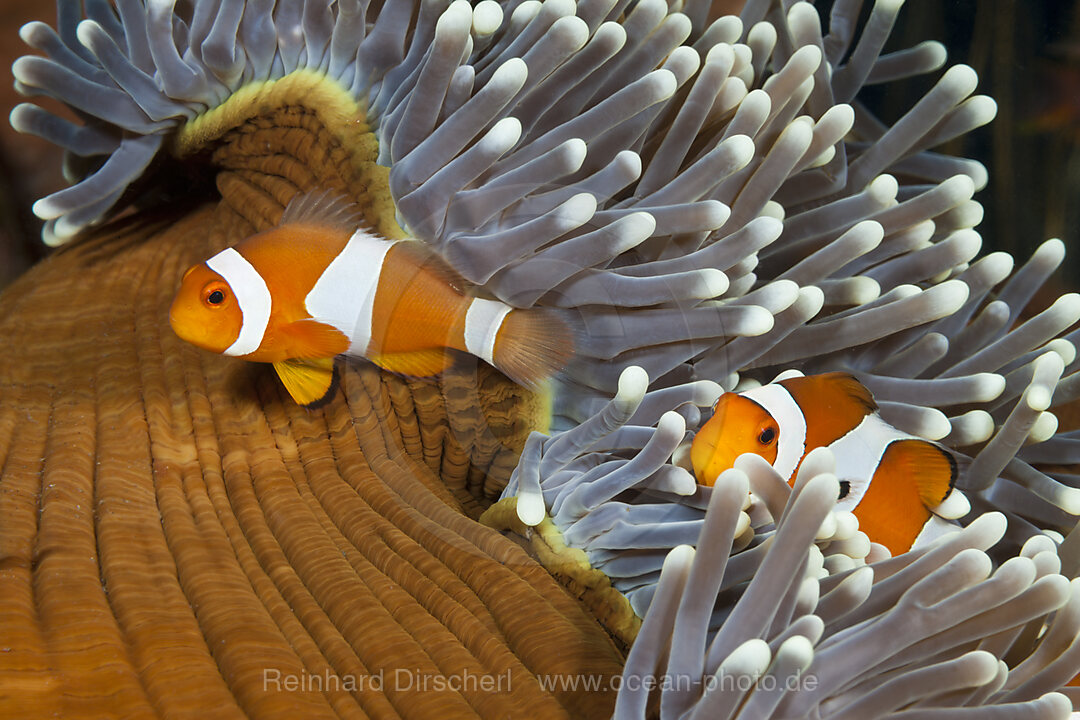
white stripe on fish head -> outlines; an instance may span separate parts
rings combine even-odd
[[[206,263],[211,270],[217,273],[227,282],[236,298],[242,317],[241,329],[236,340],[223,354],[232,356],[244,356],[257,350],[262,343],[271,313],[272,299],[268,287],[259,272],[235,249],[229,248],[209,259]]]
[[[497,334],[507,316],[512,308],[504,303],[475,297],[470,304],[466,316],[464,336],[465,345],[468,352],[494,365],[494,349]]]
[[[806,428],[806,421],[801,409],[786,388],[778,384],[770,384],[740,392],[741,395],[761,405],[775,420],[779,428],[777,443],[777,454],[772,467],[786,480],[790,479],[805,452]]]

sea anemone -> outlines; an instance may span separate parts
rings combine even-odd
[[[682,411],[710,404],[721,390],[707,380],[646,393],[647,379],[639,367],[624,371],[619,391],[606,408],[577,428],[547,437],[533,433],[507,489],[507,500],[490,509],[484,520],[529,536],[546,566],[562,576],[618,638],[631,645],[614,717],[647,717],[649,689],[659,690],[661,716],[876,717],[914,707],[928,713],[971,705],[964,716],[979,717],[991,703],[1006,717],[1066,717],[1072,706],[1058,691],[1080,668],[1080,643],[1075,622],[1080,586],[1060,574],[1073,555],[1043,534],[1032,534],[1018,554],[996,566],[986,553],[1005,536],[1007,523],[1001,512],[972,513],[964,530],[895,558],[865,537],[851,513],[834,511],[838,488],[831,450],[821,447],[805,457],[793,489],[759,456],[745,455],[710,488],[697,486],[689,472],[671,462],[686,432]],[[1034,373],[1060,372],[1060,357],[1051,352]],[[939,672],[949,680],[925,682]]]
[[[750,0],[740,16],[709,20],[709,3],[612,0],[360,2],[122,2],[60,4],[57,30],[31,22],[22,37],[48,56],[21,58],[13,68],[21,91],[52,96],[77,110],[79,125],[27,104],[12,112],[12,125],[64,146],[73,185],[34,204],[49,243],[60,244],[133,204],[136,221],[160,213],[146,169],[176,161],[214,168],[223,201],[201,227],[181,225],[130,251],[164,280],[133,325],[151,359],[132,364],[149,388],[143,477],[160,483],[179,462],[189,494],[208,463],[229,482],[208,492],[232,543],[260,535],[246,515],[238,531],[226,512],[264,461],[308,503],[303,477],[313,468],[336,489],[314,491],[321,509],[305,527],[309,545],[379,554],[338,509],[365,487],[350,462],[375,448],[369,436],[341,440],[351,420],[397,450],[375,452],[366,473],[403,482],[381,459],[398,451],[415,472],[437,471],[461,509],[476,515],[513,479],[487,522],[509,527],[508,504],[531,526],[550,513],[548,561],[579,549],[564,576],[597,614],[633,649],[624,673],[653,673],[665,656],[692,675],[776,661],[778,674],[847,651],[846,641],[918,616],[930,634],[855,678],[834,675],[817,694],[780,697],[661,693],[661,714],[717,710],[860,715],[868,707],[1005,703],[1003,710],[1065,712],[1055,689],[1080,667],[1067,650],[1076,634],[1070,590],[1042,533],[1061,539],[1080,512],[1080,485],[1073,474],[1039,471],[1036,463],[1073,464],[1080,451],[1049,411],[1080,396],[1069,327],[1080,318],[1080,299],[1071,294],[1023,323],[1019,316],[1064,255],[1061,242],[1049,241],[1017,273],[1002,252],[978,257],[981,209],[971,196],[987,182],[982,165],[929,150],[993,118],[994,103],[975,92],[975,72],[955,65],[895,124],[886,127],[855,99],[861,87],[938,70],[946,58],[937,42],[880,55],[902,2],[877,0],[856,40],[861,1],[838,0],[825,24],[812,3]],[[311,419],[281,407],[279,396],[258,383],[257,402],[232,410],[237,391],[226,360],[204,361],[153,331],[182,264],[271,224],[292,194],[319,184],[335,185],[358,202],[368,223],[386,235],[408,234],[429,244],[478,290],[518,307],[551,306],[579,329],[574,362],[553,379],[550,416],[536,422],[536,405],[482,367],[426,384],[351,367],[345,382],[347,404]],[[795,365],[804,372],[847,369],[874,391],[887,421],[961,452],[960,485],[972,504],[965,531],[935,549],[880,561],[846,516],[829,515],[828,458],[805,470],[792,496],[760,467],[741,468],[710,494],[669,459],[721,391],[769,380]],[[451,572],[469,580],[445,591],[476,613],[468,592],[499,602],[482,584],[492,558],[527,566],[492,534],[440,513],[449,535],[421,522],[406,529],[468,546],[483,572],[456,557]],[[123,252],[123,230],[80,242],[31,279]],[[23,364],[0,369],[8,414],[33,401],[22,368],[52,345],[20,336]],[[232,548],[250,576],[259,563],[320,582],[295,537],[284,556],[256,543],[258,562]],[[424,490],[394,484],[401,505],[370,501],[393,519],[434,505]],[[956,690],[941,703],[909,688],[935,670],[956,672]],[[78,432],[79,415],[53,409],[57,384],[36,416]],[[484,657],[488,670],[524,652],[526,673],[544,670],[516,633],[511,654]],[[334,605],[319,627],[340,627],[371,598]],[[197,571],[180,570],[189,599],[214,604]],[[630,718],[644,712],[645,696],[623,689],[616,713]],[[959,577],[953,596],[922,598],[929,578]],[[332,667],[343,673],[361,639],[345,631]],[[577,712],[602,712],[603,703],[569,692],[559,702]],[[24,309],[29,279],[7,292],[5,319]],[[586,640],[588,660],[610,673],[611,649]],[[201,567],[230,545],[209,543],[187,559]],[[561,637],[591,637],[567,607]],[[451,610],[431,610],[422,583],[412,594],[457,634]],[[686,549],[703,533],[720,539],[692,562]],[[271,493],[244,507],[299,507]],[[780,585],[755,571],[775,564],[790,569]],[[1053,622],[1039,644],[1016,628]],[[984,554],[1004,534],[992,578]],[[64,327],[76,324],[60,305],[46,305]],[[102,492],[82,463],[82,491]],[[702,625],[720,627],[706,656]],[[418,656],[367,655],[388,666]],[[243,696],[245,710],[263,713],[265,701]],[[553,434],[524,436],[550,418]],[[168,534],[183,521],[161,509]],[[679,596],[707,605],[683,613]],[[288,607],[307,596],[289,584]],[[270,511],[271,533],[288,533]],[[80,338],[101,339],[80,322]]]
[[[713,550],[722,558],[739,526],[738,500],[752,487],[772,480],[754,476],[761,468],[728,471],[717,484],[696,554],[690,546],[680,546],[667,555],[651,610],[628,657],[614,718],[644,718],[648,693],[630,678],[664,678],[659,701],[661,717],[812,717],[853,718],[898,716],[986,717],[991,704],[996,717],[1068,717],[1072,704],[1054,691],[1075,673],[1080,645],[1076,645],[1077,583],[1062,578],[1052,542],[1036,535],[1017,556],[995,568],[985,551],[1000,539],[1006,526],[1002,515],[989,512],[927,551],[916,551],[838,576],[824,571],[821,555],[805,553],[835,501],[838,481],[828,473],[828,449],[813,459],[816,468],[803,470],[770,542],[763,545],[760,566],[714,636],[709,634],[710,611],[718,590],[730,583],[723,562],[706,556]],[[1039,650],[1034,653],[1024,627],[1031,621],[1041,622],[1053,613]]]

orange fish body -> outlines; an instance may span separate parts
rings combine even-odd
[[[253,361],[272,363],[292,396],[302,405],[312,405],[324,399],[333,389],[333,360],[337,355],[364,356],[387,370],[418,377],[438,375],[454,361],[447,349],[473,354],[494,365],[518,383],[534,385],[564,365],[572,351],[568,329],[557,317],[540,310],[518,310],[501,302],[468,296],[450,268],[417,241],[391,241],[356,226],[355,218],[340,202],[321,196],[306,196],[289,205],[278,227],[253,236],[186,271],[170,312],[170,323],[179,337],[205,349]]]
[[[722,471],[732,467],[737,457],[750,451],[763,457],[791,484],[805,455],[817,447],[828,446],[833,450],[841,488],[838,509],[852,511],[860,521],[860,528],[874,541],[886,546],[894,555],[908,550],[917,542],[929,541],[951,526],[930,511],[952,492],[957,470],[952,456],[940,446],[902,432],[881,419],[869,390],[846,372],[788,378],[740,393],[725,393],[716,403],[713,416],[698,432],[691,447],[691,461],[699,483],[711,486]]]

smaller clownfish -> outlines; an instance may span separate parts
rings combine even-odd
[[[296,197],[286,208],[277,227],[252,236],[187,270],[170,310],[170,324],[178,337],[203,349],[251,361],[272,363],[288,392],[298,404],[313,408],[328,399],[336,386],[335,356],[363,356],[386,370],[414,377],[436,376],[455,362],[451,350],[472,354],[493,365],[514,381],[533,388],[567,363],[573,351],[570,330],[553,312],[536,309],[519,310],[499,301],[470,296],[450,266],[418,240],[387,240],[358,225],[356,210],[342,200],[324,193]]]
[[[860,528],[873,541],[886,546],[893,555],[907,551],[915,544],[929,541],[954,527],[930,511],[944,502],[953,489],[957,473],[956,461],[942,446],[903,432],[883,421],[870,391],[849,373],[837,372],[790,378],[739,393],[725,393],[717,400],[713,415],[699,431],[691,444],[691,461],[698,483],[712,487],[720,473],[734,466],[737,457],[749,452],[761,456],[792,485],[804,457],[816,447],[827,446],[833,450],[840,487],[838,509],[852,511],[859,520]]]

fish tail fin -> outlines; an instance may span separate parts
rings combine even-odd
[[[565,367],[573,355],[574,344],[572,332],[565,322],[554,312],[538,309],[514,309],[506,315],[496,337],[493,354],[494,366],[516,382],[527,387],[536,387],[544,380]]]

